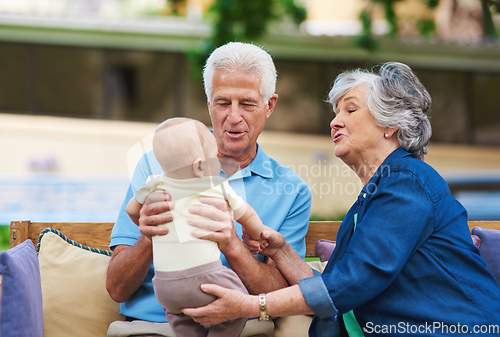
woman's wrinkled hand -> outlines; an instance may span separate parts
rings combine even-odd
[[[202,284],[201,288],[204,292],[215,295],[218,299],[205,306],[197,308],[183,308],[182,312],[187,315],[192,317],[197,323],[204,325],[213,325],[243,317],[253,318],[251,317],[255,316],[251,314],[253,303],[257,308],[258,302],[255,296],[248,295],[236,290],[226,288],[213,284]]]

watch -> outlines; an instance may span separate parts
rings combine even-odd
[[[258,320],[261,321],[266,321],[270,319],[269,315],[267,314],[266,299],[266,294],[262,293],[260,293],[258,298],[259,302],[259,306],[260,314]]]

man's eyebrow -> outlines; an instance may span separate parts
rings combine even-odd
[[[227,97],[223,96],[217,96],[213,99],[216,100],[227,100]]]
[[[241,101],[246,102],[250,102],[254,103],[259,101],[258,100],[254,98],[250,97],[245,97],[241,99]]]

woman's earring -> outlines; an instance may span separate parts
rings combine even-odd
[[[386,133],[384,134],[385,138],[388,138],[390,136],[388,135],[390,134]]]

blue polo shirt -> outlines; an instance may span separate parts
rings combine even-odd
[[[254,208],[264,224],[269,227],[280,232],[303,259],[306,251],[305,238],[308,228],[311,206],[311,193],[306,183],[288,167],[283,166],[266,154],[258,144],[256,157],[248,166],[228,178],[229,183],[234,190]],[[152,151],[142,156],[137,165],[121,209],[111,235],[110,247],[112,248],[118,245],[134,245],[141,235],[137,226],[130,219],[125,209],[128,202],[151,174],[162,174],[161,168]],[[152,279],[154,275],[154,268],[152,265],[143,283],[136,293],[127,301],[120,304],[120,312],[124,315],[138,319],[156,322],[166,322],[164,310],[157,301],[153,290]],[[236,232],[240,238],[242,234],[241,225],[235,221]],[[221,253],[221,258],[224,264],[228,266],[225,257]]]
[[[366,336],[379,335],[410,335],[415,334],[427,336],[456,335],[458,331],[471,333],[488,325],[498,325],[500,314],[500,287],[480,256],[477,248],[473,245],[467,223],[467,214],[462,205],[452,196],[446,183],[435,170],[400,147],[389,156],[362,190],[357,201],[348,212],[337,235],[337,245],[323,273],[298,282],[309,306],[316,314],[310,329],[310,336],[329,336],[337,316],[353,310],[357,321]],[[357,224],[354,232],[355,214],[357,214]]]

